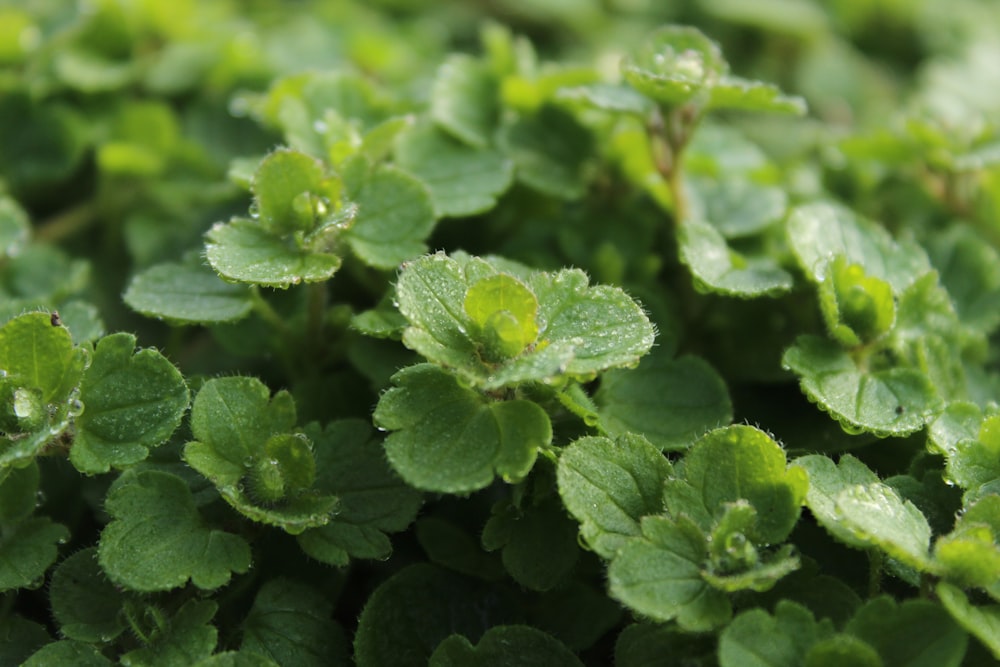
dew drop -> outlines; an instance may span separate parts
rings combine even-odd
[[[8,373],[7,372],[5,369],[0,369],[0,378],[6,377]]]
[[[69,412],[70,416],[76,417],[81,415],[84,411],[85,407],[82,401],[78,399],[73,399],[69,404]]]
[[[249,208],[249,216],[255,220],[259,219],[260,215],[259,207],[257,202],[252,202]]]
[[[325,134],[329,128],[326,122],[320,120],[316,120],[313,124],[313,129],[316,133],[321,134]]]

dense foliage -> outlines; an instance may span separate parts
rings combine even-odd
[[[160,0],[0,0],[0,665],[350,665],[719,665],[723,667],[990,665],[1000,658],[1000,100],[1000,5],[990,0],[558,0],[315,2]]]

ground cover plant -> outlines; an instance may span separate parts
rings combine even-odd
[[[992,665],[1000,658],[1000,426],[997,330],[1000,325],[1000,7],[991,1],[623,0],[297,2],[0,0],[0,665],[277,665],[718,665],[725,667]]]

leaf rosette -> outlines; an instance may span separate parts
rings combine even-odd
[[[610,368],[634,366],[652,346],[655,330],[639,305],[620,289],[608,286],[589,286],[587,276],[580,270],[564,270],[554,273],[531,271],[515,264],[457,254],[436,253],[406,264],[397,281],[397,304],[409,324],[403,333],[403,343],[437,365],[450,369],[468,386],[491,391],[528,382],[541,382],[555,385],[568,380],[588,380]]]

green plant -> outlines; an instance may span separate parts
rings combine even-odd
[[[621,0],[467,5],[446,2],[296,3],[99,0],[90,4],[0,2],[0,665],[598,665],[990,665],[1000,657],[1000,391],[995,342],[1000,321],[1000,104],[990,83],[1000,15],[994,5],[973,0],[875,3],[701,0],[682,9]]]

